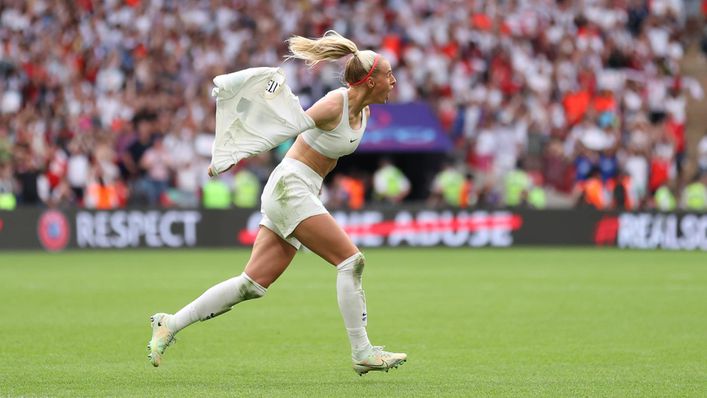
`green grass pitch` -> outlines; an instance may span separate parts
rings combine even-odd
[[[369,311],[369,335],[373,343],[409,353],[409,361],[398,369],[359,377],[351,370],[348,344],[336,302],[334,269],[311,253],[301,253],[263,299],[238,305],[231,312],[210,321],[196,324],[180,333],[176,344],[168,350],[160,369],[147,363],[148,316],[157,311],[173,312],[216,283],[241,272],[250,251],[246,250],[66,252],[62,253],[0,253],[0,396],[139,396],[386,397],[391,396],[448,397],[497,396],[530,397],[675,397],[707,395],[707,254],[698,252],[555,249],[381,249],[365,251],[368,260],[364,279]]]

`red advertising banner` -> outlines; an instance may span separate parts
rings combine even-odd
[[[544,211],[432,209],[417,206],[402,206],[393,208],[369,208],[358,211],[336,210],[331,213],[359,247],[435,246],[460,247],[563,246],[604,246],[634,249],[707,250],[707,214],[681,213],[604,213],[588,210],[548,210]],[[11,212],[0,212],[0,250],[17,250],[32,249],[58,251],[66,249],[240,247],[252,245],[258,230],[261,214],[254,210],[150,209],[124,209],[112,211],[99,211],[44,209],[21,209]]]

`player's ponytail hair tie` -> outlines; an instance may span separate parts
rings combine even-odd
[[[354,87],[362,84],[368,80],[368,78],[370,78],[374,71],[378,63],[380,58],[380,54],[376,54],[372,65],[370,69],[366,75],[361,79],[353,83],[349,83],[349,87]],[[357,50],[354,54],[355,57],[358,53],[358,51]]]

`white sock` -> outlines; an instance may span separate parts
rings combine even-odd
[[[356,357],[361,353],[368,352],[372,347],[366,332],[367,316],[365,298],[364,292],[362,288],[362,273],[364,268],[365,260],[364,256],[359,252],[345,260],[337,266],[337,295],[338,303],[350,341],[353,355]]]
[[[240,275],[222,282],[210,288],[200,296],[173,315],[168,321],[167,325],[169,329],[175,333],[182,329],[199,320],[204,321],[213,318],[230,310],[232,306],[243,301],[262,297],[266,293],[267,289],[263,287],[253,280],[244,272]]]

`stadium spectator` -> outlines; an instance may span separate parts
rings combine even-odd
[[[50,207],[62,207],[66,208],[77,205],[78,202],[73,191],[66,180],[61,180],[56,187],[55,187],[48,193],[49,197],[45,200],[46,204]]]
[[[527,196],[526,206],[527,206],[533,209],[541,210],[547,208],[548,197],[545,189],[542,184],[537,181],[533,181],[533,184],[530,189]]]
[[[464,208],[468,206],[472,189],[472,184],[471,180],[467,178],[461,167],[449,161],[447,161],[433,179],[430,196],[427,204],[433,207],[445,206],[460,207]]]
[[[542,174],[548,187],[558,192],[567,192],[571,191],[574,182],[573,171],[570,161],[564,154],[562,141],[557,137],[552,137],[548,143],[544,151],[542,159]]]
[[[672,189],[667,185],[661,185],[655,192],[653,199],[653,207],[659,211],[668,212],[674,211],[677,207],[677,202],[674,194]]]
[[[707,131],[700,140],[697,146],[698,168],[701,173],[707,173]]]
[[[201,162],[197,159],[186,161],[182,161],[175,171],[175,186],[168,190],[169,201],[174,205],[181,207],[198,207],[200,198],[199,193],[206,178],[203,170],[208,166],[205,162]]]
[[[232,202],[230,187],[224,182],[222,178],[215,178],[207,181],[204,185],[202,191],[202,204],[205,209],[226,209],[230,207]]]
[[[39,179],[41,172],[37,164],[37,159],[34,155],[29,145],[22,143],[15,146],[15,149],[13,150],[15,179],[18,181],[19,187],[17,198],[19,204],[26,205],[38,205],[41,203],[39,189]]]
[[[86,192],[84,196],[84,206],[89,209],[106,210],[114,209],[120,206],[120,202],[119,189],[115,183],[109,182],[100,175],[95,175],[86,187]]]
[[[398,168],[389,159],[385,158],[381,160],[379,167],[373,174],[373,189],[374,197],[380,200],[393,204],[401,202],[410,192],[410,182],[403,172]]]
[[[612,209],[629,210],[633,210],[637,203],[634,193],[635,191],[632,186],[632,182],[629,175],[621,171],[614,177],[604,182],[611,197],[608,208]]]
[[[344,181],[347,176],[343,173],[336,173],[334,176],[330,184],[324,184],[322,188],[322,192],[320,195],[322,202],[327,206],[334,209],[342,209],[347,208],[350,198],[350,193]]]
[[[234,189],[233,204],[239,208],[253,208],[257,207],[261,190],[261,186],[260,182],[255,174],[246,168],[242,168],[236,172],[234,178]]]
[[[667,183],[675,178],[676,174],[675,164],[674,160],[675,156],[675,146],[673,141],[669,135],[663,131],[660,136],[655,142],[653,146],[653,150],[650,161],[650,167],[649,190],[652,194],[660,186]]]
[[[171,184],[167,193],[170,204],[181,207],[198,207],[200,200],[199,193],[207,178],[204,172],[208,165],[208,161],[201,156],[197,150],[199,134],[198,136],[193,125],[184,125],[179,129],[173,128],[170,123],[170,119],[165,117],[166,113],[162,112],[159,118],[161,126],[160,130],[165,133],[164,146],[169,155],[171,167]]]
[[[66,169],[66,178],[76,200],[80,202],[83,200],[84,193],[88,180],[90,168],[90,162],[83,146],[78,139],[73,139],[68,146],[69,152]]]
[[[4,210],[7,211],[15,209],[17,202],[15,195],[15,186],[10,163],[0,163],[0,210]]]
[[[686,210],[690,211],[703,212],[707,209],[707,173],[703,173],[701,174],[697,174],[691,183],[684,187],[681,196],[681,207]]]
[[[353,210],[361,209],[365,205],[366,186],[364,181],[360,178],[342,173],[338,173],[334,177],[327,199],[322,201],[333,208],[345,208]]]
[[[133,193],[132,200],[135,203],[144,204],[157,202],[149,178],[146,174],[145,163],[143,163],[143,156],[152,145],[153,136],[152,131],[151,121],[144,117],[140,117],[134,122],[137,126],[137,137],[127,146],[127,150],[123,153],[122,160],[123,175],[133,183],[132,188]],[[164,172],[164,166],[160,166],[162,171],[158,170],[158,174]]]
[[[610,193],[601,177],[601,171],[596,167],[592,167],[586,179],[577,184],[576,189],[577,198],[576,207],[589,207],[599,210],[603,210],[609,207],[610,203]]]
[[[504,199],[506,206],[515,207],[527,204],[529,193],[532,188],[532,183],[529,174],[526,172],[522,161],[518,161],[514,170],[507,173],[504,180]]]
[[[145,176],[143,177],[141,186],[147,196],[147,204],[150,206],[157,206],[162,200],[167,191],[170,178],[172,173],[171,168],[171,155],[165,148],[163,144],[163,137],[159,134],[155,134],[152,140],[152,145],[146,149],[142,156],[140,157],[139,166],[142,170],[145,170]]]
[[[492,174],[496,151],[498,147],[497,138],[495,132],[495,126],[490,117],[486,117],[482,119],[478,132],[472,137],[470,146],[473,148],[469,153],[469,166],[477,173]]]
[[[646,198],[648,190],[648,184],[649,166],[648,161],[644,153],[635,145],[628,147],[627,152],[623,161],[622,169],[631,182],[631,190],[630,195],[636,200],[636,207],[640,208],[644,207],[644,201]]]

